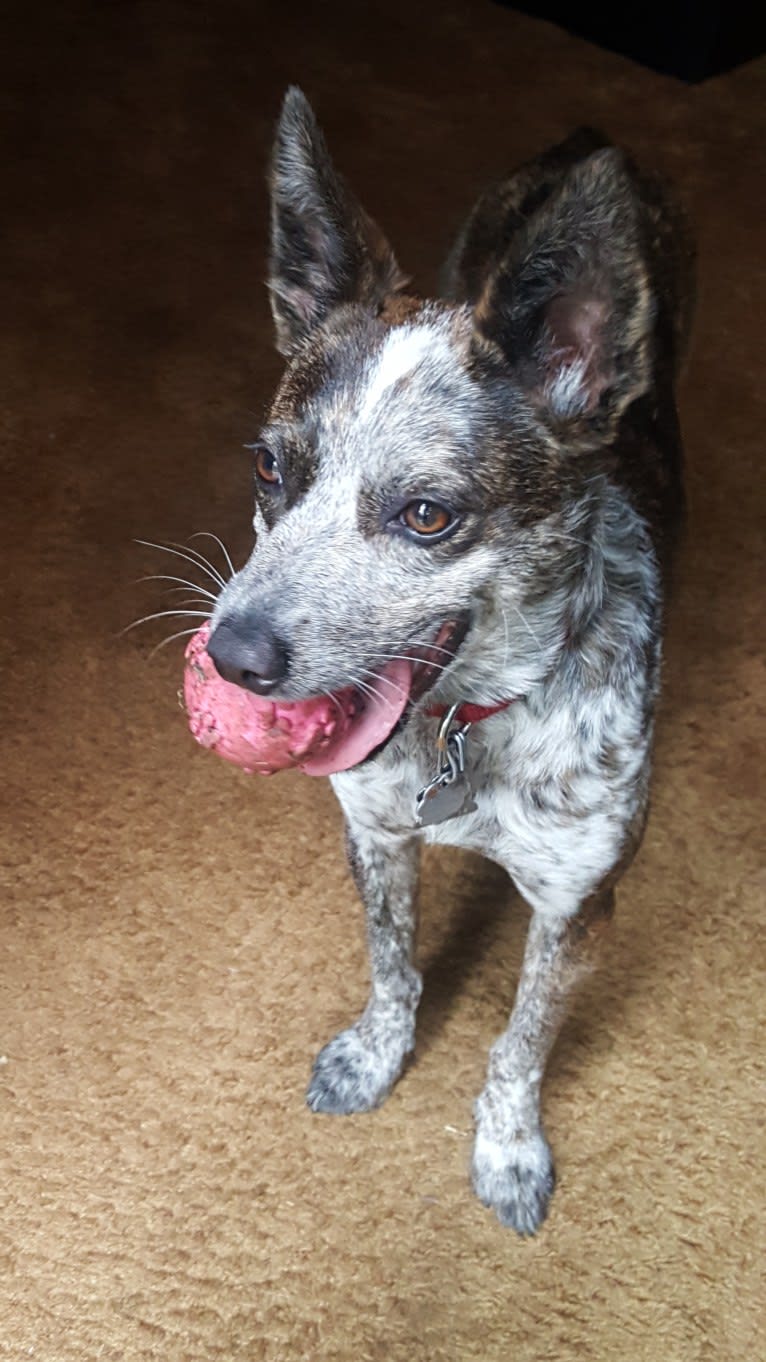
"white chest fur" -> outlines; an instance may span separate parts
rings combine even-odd
[[[414,799],[436,768],[435,720],[413,719],[405,735],[368,766],[333,778],[333,784],[353,833],[396,842],[417,834],[425,841],[474,850],[503,865],[534,908],[556,914],[574,912],[585,895],[594,890],[619,858],[628,830],[646,799],[651,733],[640,686],[632,696],[605,688],[592,696],[585,694],[537,710],[525,700],[473,726],[468,737],[466,757],[477,804],[476,812],[422,829],[416,827]]]

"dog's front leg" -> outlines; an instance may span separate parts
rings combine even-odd
[[[399,1076],[408,1053],[414,1048],[415,1015],[422,987],[421,977],[412,964],[415,928],[415,899],[419,848],[415,839],[388,836],[377,831],[347,829],[347,848],[350,867],[365,907],[371,974],[371,991],[366,1009],[354,1025],[338,1034],[317,1056],[307,1094],[308,1104],[316,1111],[343,1114],[368,1110],[380,1105]]]
[[[592,967],[597,941],[613,910],[613,891],[606,890],[589,897],[574,917],[552,917],[536,911],[531,921],[517,995],[509,1026],[491,1049],[487,1083],[475,1106],[477,1129],[473,1161],[473,1186],[482,1202],[493,1209],[502,1223],[524,1234],[533,1234],[544,1220],[554,1185],[554,1167],[540,1117],[540,1092],[545,1065],[568,1006],[570,992]]]

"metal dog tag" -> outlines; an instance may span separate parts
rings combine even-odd
[[[470,784],[465,776],[454,780],[444,781],[440,775],[417,795],[416,806],[416,814],[419,826],[423,827],[438,824],[453,818],[475,811],[477,807]]]
[[[477,810],[474,794],[466,769],[465,746],[469,724],[456,731],[449,731],[458,707],[456,704],[447,714],[440,728],[436,748],[445,756],[436,776],[417,795],[415,809],[417,824],[422,827],[437,824]]]

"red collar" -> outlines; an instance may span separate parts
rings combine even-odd
[[[485,706],[468,703],[463,703],[455,713],[454,721],[461,725],[478,722],[494,715],[505,709],[515,701],[511,698],[493,705]],[[443,704],[428,707],[425,712],[428,717],[443,718],[448,712],[450,706]]]

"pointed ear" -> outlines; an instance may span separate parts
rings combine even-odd
[[[350,302],[360,302],[378,311],[387,297],[407,283],[381,230],[366,214],[332,164],[325,142],[308,101],[300,90],[293,86],[287,91],[276,133],[271,170],[271,248],[269,286],[279,351],[288,356],[334,307]]]
[[[570,171],[553,197],[536,212],[489,279],[474,309],[476,350],[500,350],[520,387],[563,442],[582,447],[608,438],[628,404],[647,390],[650,380],[649,338],[655,312],[643,257],[637,196],[621,153],[611,147],[593,154]]]

